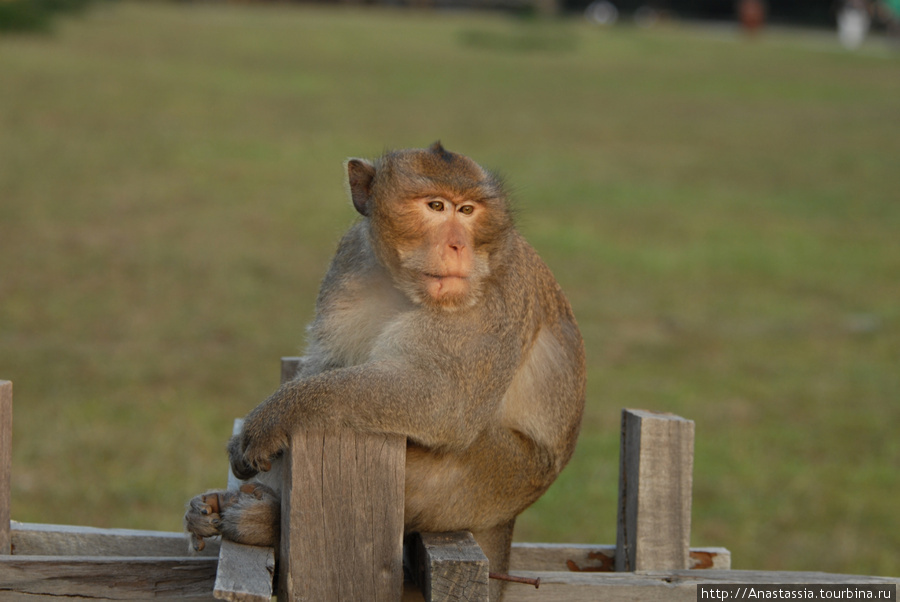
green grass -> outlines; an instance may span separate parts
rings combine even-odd
[[[897,575],[900,550],[900,168],[900,58],[875,42],[857,54],[843,52],[830,37],[773,31],[755,42],[685,26],[648,31],[591,29],[575,21],[544,23],[473,14],[127,3],[97,7],[81,17],[58,21],[55,35],[0,37],[0,376],[16,383],[12,514],[16,520],[178,530],[184,500],[225,480],[224,444],[233,418],[244,414],[277,385],[279,357],[300,351],[318,283],[340,233],[355,217],[342,188],[341,163],[346,156],[374,156],[386,147],[424,146],[435,140],[504,172],[515,192],[521,229],[551,265],[574,305],[588,347],[589,403],[579,449],[557,485],[520,519],[517,539],[613,543],[615,536],[619,411],[624,406],[670,411],[697,421],[692,544],[728,546],[737,568],[810,570]]]

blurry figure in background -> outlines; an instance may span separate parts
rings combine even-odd
[[[766,15],[766,6],[762,0],[738,0],[737,10],[740,23],[745,32],[752,36],[756,34],[762,27],[765,21]]]
[[[881,19],[885,22],[889,39],[896,44],[900,44],[900,0],[880,0],[878,7],[878,12]]]
[[[585,11],[585,17],[592,23],[603,26],[609,26],[613,25],[617,22],[619,13],[615,5],[611,2],[607,0],[597,0],[588,5]]]
[[[855,49],[862,45],[869,31],[871,20],[870,16],[871,8],[868,0],[844,0],[838,10],[837,17],[838,37],[841,44],[848,49]]]
[[[640,28],[649,28],[665,22],[671,21],[673,17],[672,13],[668,10],[666,2],[652,2],[639,6],[635,11],[633,15],[634,23]]]

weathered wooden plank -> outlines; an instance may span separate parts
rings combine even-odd
[[[273,578],[275,570],[275,563],[273,549],[268,547],[242,545],[227,540],[222,542],[223,551],[220,555],[214,587],[214,598],[236,602],[267,602],[271,599]]]
[[[43,597],[62,596],[68,598],[102,598],[111,600],[178,599],[193,599],[210,600],[217,562],[216,558],[116,557],[18,556],[18,555],[0,557],[0,596],[3,600],[14,599],[35,600]]]
[[[900,578],[876,577],[807,572],[786,572],[715,570],[678,570],[674,571],[660,571],[605,573],[521,572],[516,575],[541,579],[540,589],[512,584],[507,587],[504,602],[595,602],[600,599],[606,602],[695,602],[697,598],[697,586],[703,584],[729,584],[752,585],[787,584],[816,585],[865,584],[900,584]]]
[[[273,593],[273,577],[275,569],[274,547],[247,546],[222,539],[218,553],[218,568],[213,589],[213,593],[216,599],[227,600],[233,602],[269,602]],[[229,464],[227,489],[236,491],[243,482],[234,475]],[[241,430],[243,422],[240,418],[233,422],[233,434],[238,434]]]
[[[510,558],[510,572],[526,571],[610,572],[615,570],[615,556],[616,546],[610,545],[570,544],[526,543],[513,543]],[[727,549],[719,547],[690,548],[690,569],[731,569],[731,554]]]
[[[279,580],[279,600],[340,600],[397,601],[402,592],[402,552],[404,476],[406,446],[404,437],[362,434],[351,431],[301,431],[293,433],[290,451],[285,453]]]
[[[274,588],[273,580],[275,548],[247,546],[228,541],[222,541],[219,553],[219,564],[214,591],[216,598],[236,602],[266,602],[271,599]],[[280,380],[282,384],[292,379],[296,373],[302,360],[298,357],[282,357],[280,367]],[[281,485],[283,462],[275,459],[270,473],[258,475],[256,479],[276,488]],[[229,465],[227,489],[235,491],[244,483],[234,475]],[[233,436],[238,434],[242,431],[243,419],[236,419],[233,424]]]
[[[234,474],[231,468],[230,461],[228,467],[226,490],[234,491],[238,490],[243,483],[243,481],[237,478]],[[238,418],[233,421],[233,426],[232,435],[236,435],[241,432],[243,424],[243,419]]]
[[[412,538],[415,552],[414,564],[416,577],[425,600],[429,602],[487,602],[489,593],[489,561],[469,531],[446,533],[427,533],[417,534]]]
[[[139,557],[143,556],[160,557],[197,556],[190,552],[188,540],[183,533],[122,529],[108,529],[80,526],[22,523],[11,521],[12,552],[16,555],[73,556],[120,556]],[[218,555],[218,542],[209,540],[207,547],[200,555],[210,557]]]
[[[0,555],[11,554],[10,513],[11,471],[12,441],[12,382],[0,379]]]
[[[637,410],[623,410],[620,455],[619,507],[618,515],[616,571],[687,569],[690,565],[691,494],[694,438],[694,422],[673,415]]]

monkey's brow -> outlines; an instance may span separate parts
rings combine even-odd
[[[457,204],[466,203],[474,203],[484,205],[490,202],[495,197],[481,195],[477,196],[454,193],[445,191],[423,192],[411,196],[410,199],[443,199]]]

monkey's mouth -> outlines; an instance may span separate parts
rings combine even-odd
[[[424,276],[429,279],[440,281],[449,280],[459,280],[464,281],[468,279],[468,277],[464,275],[452,274],[441,275],[432,273],[424,273]]]
[[[469,286],[468,281],[468,277],[455,274],[449,274],[443,275],[431,273],[424,273],[426,290],[431,297],[437,299],[439,298],[454,297],[467,294]]]

